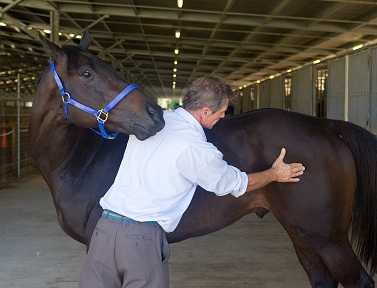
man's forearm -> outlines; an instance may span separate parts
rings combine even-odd
[[[248,184],[245,192],[249,192],[257,190],[265,186],[274,181],[276,181],[276,173],[272,170],[274,170],[274,168],[270,168],[270,169],[260,172],[248,174]]]

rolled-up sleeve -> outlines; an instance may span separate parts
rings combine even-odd
[[[191,147],[182,154],[180,158],[180,164],[176,166],[187,179],[195,184],[200,186],[206,190],[214,193],[219,196],[223,196],[229,194],[238,197],[244,194],[246,190],[248,182],[248,178],[246,173],[233,166],[227,164],[219,150],[213,146],[206,150],[196,149],[195,147]]]
[[[248,180],[246,173],[242,172],[237,168],[233,166],[227,164],[224,160],[217,157],[213,157],[207,164],[207,166],[200,170],[197,176],[196,182],[203,188],[214,193],[219,196],[223,196],[228,194],[232,194],[233,196],[238,197],[244,194],[247,188]]]

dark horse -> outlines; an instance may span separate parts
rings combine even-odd
[[[246,172],[256,172],[270,167],[282,147],[287,148],[286,162],[302,162],[307,168],[299,183],[272,183],[262,189],[238,198],[231,196],[218,197],[199,188],[176,230],[168,235],[169,242],[173,243],[192,237],[204,235],[228,226],[247,214],[255,212],[260,218],[271,211],[290,236],[299,259],[309,278],[312,287],[337,287],[339,283],[345,287],[374,287],[374,282],[364,269],[350,245],[349,232],[361,260],[373,275],[377,268],[377,141],[373,135],[359,126],[346,122],[313,117],[274,109],[264,109],[221,120],[213,129],[206,131],[208,141],[214,143],[224,155],[226,161]],[[147,138],[146,131],[152,131],[151,135],[162,127],[160,114],[145,107],[151,104],[140,95],[141,91],[134,91],[117,105],[110,114],[105,128],[122,132],[113,140],[107,140],[88,129],[95,127],[97,122],[75,108],[70,109],[69,116],[72,122],[66,119],[58,88],[51,73],[51,69],[45,69],[37,88],[30,123],[31,144],[33,155],[52,193],[60,225],[69,236],[88,246],[92,232],[101,214],[101,208],[98,203],[115,178],[128,138],[127,133],[141,133],[140,139]],[[103,95],[118,93],[126,83],[103,63],[85,51],[88,46],[88,37],[85,33],[79,48],[71,46],[60,48],[42,37],[42,43],[49,55],[56,61],[58,73],[67,89],[81,101],[101,108],[109,97]],[[84,79],[89,71],[97,80]],[[135,121],[144,128],[130,129]]]

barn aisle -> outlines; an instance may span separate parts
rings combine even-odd
[[[248,215],[233,225],[227,228],[207,236],[188,240],[171,246],[170,275],[170,288],[227,288],[242,287],[265,288],[281,287],[300,288],[310,287],[305,273],[301,267],[295,255],[290,241],[284,231],[272,216],[268,214],[262,221],[254,215]],[[0,287],[15,288],[76,288],[79,275],[85,256],[85,246],[73,240],[63,232],[58,224],[49,190],[42,178],[37,174],[23,181],[14,184],[0,191],[0,226],[2,230],[0,237]]]
[[[0,225],[3,231],[0,235],[0,287],[19,288],[66,288],[77,287],[77,280],[85,254],[85,246],[71,239],[63,232],[58,224],[51,195],[41,176],[37,175],[28,178],[27,180],[16,183],[0,191]]]

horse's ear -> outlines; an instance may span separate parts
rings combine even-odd
[[[91,41],[88,28],[87,26],[84,30],[83,36],[80,42],[79,47],[84,50],[88,50],[89,45]]]
[[[54,43],[50,41],[41,34],[43,33],[38,32],[40,40],[44,48],[49,56],[53,59],[58,59],[63,55],[63,51],[62,50],[59,46]]]

